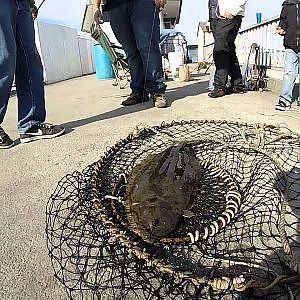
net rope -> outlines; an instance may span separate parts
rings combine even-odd
[[[141,128],[113,146],[96,162],[87,167],[83,172],[75,172],[64,177],[58,184],[47,205],[46,212],[46,228],[48,249],[56,278],[62,283],[71,299],[268,299],[299,299],[300,293],[300,136],[283,126],[277,126],[204,120],[174,122],[159,126]],[[197,159],[203,166],[204,172],[192,206],[193,217],[183,218],[169,237],[153,244],[144,240],[128,227],[128,217],[125,207],[127,187],[125,183],[115,192],[121,176],[130,178],[135,166],[142,163],[150,155],[157,154],[178,143],[191,143]]]

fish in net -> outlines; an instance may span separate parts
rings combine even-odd
[[[300,299],[300,222],[300,136],[286,128],[278,126],[202,120],[175,122],[141,129],[114,145],[96,162],[87,167],[82,173],[76,172],[63,177],[48,202],[46,210],[46,229],[48,250],[56,277],[65,287],[71,299],[272,299]],[[154,190],[161,183],[170,194],[151,204],[153,220],[139,223],[141,212],[133,206],[149,208],[149,201],[145,203],[139,192],[143,181],[151,177],[146,171],[150,167],[144,162],[159,161],[163,154],[167,157],[153,174],[169,175],[176,181],[164,183],[161,177],[155,181]],[[180,203],[170,209],[169,216],[175,220],[167,232],[152,229],[163,217],[162,211],[167,212],[169,203],[159,206],[166,200]],[[184,191],[190,197],[185,197],[172,186],[182,184],[181,178],[188,178],[183,181]],[[179,200],[185,198],[193,202],[182,205]],[[180,163],[174,165],[174,156]],[[139,218],[131,218],[136,213]],[[149,232],[155,234],[149,237]]]

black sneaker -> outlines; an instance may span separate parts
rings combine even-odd
[[[285,111],[291,108],[291,104],[283,101],[282,100],[278,100],[280,101],[276,104],[275,109],[275,110],[280,111]]]
[[[149,101],[149,95],[143,92],[139,92],[137,93],[131,93],[129,97],[124,101],[122,103],[123,106],[128,106]]]
[[[21,143],[24,143],[41,139],[48,139],[56,137],[61,135],[65,132],[65,128],[63,126],[50,124],[48,123],[41,123],[33,126],[23,134],[20,134],[20,139]]]
[[[0,149],[7,149],[13,146],[14,144],[14,143],[11,139],[5,132],[0,125]]]
[[[224,90],[219,88],[220,89],[215,89],[209,93],[208,94],[209,97],[213,98],[217,98],[225,96],[225,92]]]

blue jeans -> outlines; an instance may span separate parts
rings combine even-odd
[[[154,0],[131,0],[113,7],[109,9],[110,21],[113,32],[125,51],[128,61],[131,77],[131,86],[132,92],[140,92],[145,91],[151,94],[159,94],[165,92],[166,86],[163,82],[163,78],[162,57],[159,46],[160,36],[159,13],[157,8],[155,7]]]
[[[285,52],[285,67],[281,93],[279,99],[280,101],[284,102],[287,106],[291,104],[293,100],[292,101],[293,94],[293,90],[295,83],[297,77],[299,73],[300,63],[300,52],[297,53],[291,49],[286,49]]]
[[[2,123],[6,112],[14,76],[16,85],[18,101],[18,128],[20,133],[24,133],[35,124],[44,122],[46,117],[44,93],[43,72],[42,63],[35,44],[35,40],[34,27],[29,5],[26,0],[19,1],[13,0],[0,0],[0,124]]]

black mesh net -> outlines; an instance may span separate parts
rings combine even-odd
[[[48,202],[46,228],[49,253],[57,279],[64,285],[71,299],[249,299],[300,299],[300,222],[300,137],[286,128],[259,124],[253,125],[220,121],[182,121],[139,130],[109,149],[101,159],[88,167],[81,173],[76,172],[63,178]],[[185,143],[191,146],[196,157],[202,167],[201,184],[197,184],[190,216],[181,218],[176,227],[167,237],[153,243],[146,242],[139,234],[128,227],[127,193],[128,187],[126,181],[120,184],[122,178],[134,176],[135,166],[142,164],[150,155],[159,155],[171,146]]]

